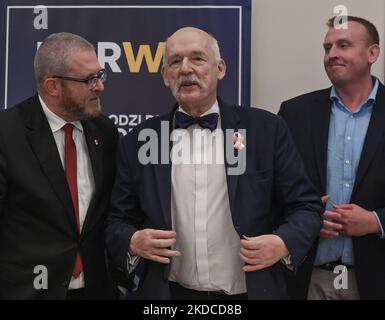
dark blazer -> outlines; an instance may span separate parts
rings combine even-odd
[[[317,190],[319,196],[326,195],[326,176],[328,135],[331,107],[330,92],[331,88],[317,91],[303,95],[282,103],[279,113],[287,122],[304,162],[306,170]],[[370,211],[375,209],[383,226],[385,226],[385,121],[385,87],[380,83],[360,159],[350,203],[354,203]],[[381,240],[377,234],[358,237],[353,237],[353,242],[356,274],[359,293],[362,299],[385,299],[385,278],[383,274],[385,267],[385,240]],[[295,278],[290,280],[291,297],[299,299],[306,299],[313,264],[315,256],[316,245]]]
[[[246,147],[240,152],[246,152],[246,171],[241,175],[227,175],[227,185],[230,205],[234,227],[239,235],[257,236],[274,232],[284,240],[292,256],[292,263],[296,269],[315,239],[321,227],[322,206],[305,173],[299,156],[284,121],[275,115],[259,109],[233,106],[220,102],[222,129],[246,129]],[[171,230],[171,164],[155,164],[141,165],[138,160],[138,151],[143,142],[138,142],[138,133],[145,128],[152,128],[161,136],[161,121],[166,121],[166,128],[171,132],[175,108],[170,113],[147,121],[135,129],[121,141],[118,154],[116,182],[113,189],[111,210],[108,216],[106,233],[107,249],[115,266],[121,270],[126,270],[127,252],[132,234],[138,229],[149,228]],[[247,273],[246,278],[249,299],[278,299],[287,297],[286,286],[283,274],[286,268],[281,262],[263,270]],[[169,266],[144,259],[144,269],[138,291],[139,298],[150,299],[170,299],[168,282]],[[285,211],[282,216],[274,215],[275,203],[284,205]],[[277,227],[277,221],[284,219],[285,223]],[[169,141],[168,132],[165,138]],[[230,166],[226,161],[226,169]]]
[[[85,281],[85,294],[87,298],[94,299],[111,297],[112,291],[106,269],[103,235],[104,222],[114,176],[115,164],[114,156],[118,138],[117,130],[111,121],[104,116],[82,122],[85,134],[95,182],[95,192],[88,209],[81,236],[78,235],[75,215],[65,174],[51,129],[41,106],[37,94],[0,114],[0,299],[61,299],[65,298],[75,261],[77,251],[82,252]],[[48,289],[35,290],[34,280],[41,272],[34,273],[34,268],[39,265],[46,266],[48,274]]]

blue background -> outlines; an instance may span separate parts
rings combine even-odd
[[[103,112],[108,115],[142,115],[142,119],[131,117],[133,125],[137,125],[147,115],[157,115],[169,111],[175,102],[168,88],[164,87],[160,72],[149,73],[144,59],[139,73],[130,73],[123,47],[123,42],[131,42],[135,58],[140,45],[149,44],[154,58],[159,41],[163,42],[166,38],[179,28],[185,26],[193,26],[203,29],[212,34],[219,42],[222,57],[227,63],[227,75],[219,84],[219,97],[228,102],[238,105],[240,96],[242,105],[250,105],[250,33],[251,5],[250,0],[204,1],[137,1],[44,1],[43,3],[35,1],[1,1],[0,10],[1,31],[0,36],[0,61],[4,61],[0,66],[0,108],[4,108],[5,61],[7,5],[92,5],[188,5],[198,6],[203,5],[242,5],[242,44],[241,53],[242,65],[241,76],[242,82],[241,93],[239,93],[239,32],[240,19],[238,9],[198,8],[109,8],[48,8],[48,30],[34,30],[33,22],[37,15],[33,12],[33,8],[11,9],[9,17],[8,78],[7,103],[6,107],[10,107],[34,94],[36,89],[33,68],[33,59],[38,43],[51,33],[65,31],[75,33],[84,37],[97,47],[97,42],[115,42],[121,49],[121,56],[117,62],[122,72],[114,74],[107,64],[108,77],[103,98]],[[115,123],[125,131],[129,131],[126,123]]]

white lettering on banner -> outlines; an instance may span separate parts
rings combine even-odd
[[[109,117],[114,123],[118,128],[119,133],[123,135],[124,136],[129,132],[136,126],[140,124],[140,123],[157,115],[147,114],[141,115],[143,114],[110,114]],[[122,127],[127,127],[128,125],[128,128],[124,128]]]
[[[135,57],[133,46],[130,42],[123,42],[124,56],[126,60],[128,68],[127,73],[135,73],[146,72],[156,74],[160,69],[165,43],[163,42],[158,42],[154,56],[149,44],[140,44]],[[104,68],[108,65],[113,73],[122,73],[122,70],[118,63],[122,55],[122,50],[118,43],[112,42],[97,42],[97,52],[98,60],[102,68]],[[37,21],[43,21],[43,19],[40,15],[35,18],[34,22],[35,28],[42,29],[41,25],[43,24]],[[147,70],[141,67],[145,64],[147,66]],[[41,43],[41,42],[37,42],[37,50]],[[48,25],[48,20],[44,20],[47,22],[43,25]]]
[[[141,72],[143,63],[145,62],[147,66],[147,71],[150,73],[156,73],[159,71],[165,45],[165,42],[159,42],[154,55],[152,52],[149,44],[140,44],[136,56],[135,56],[133,47],[131,42],[124,42],[122,43],[128,67],[128,71],[131,73],[137,73]],[[122,51],[119,45],[113,42],[98,42],[97,47],[97,53],[99,62],[102,68],[106,68],[107,63],[109,65],[112,71],[118,73],[122,71],[118,64],[118,61],[121,57]]]
[[[122,72],[117,62],[121,55],[121,49],[118,44],[117,44],[113,42],[98,42],[97,49],[97,54],[99,62],[102,68],[106,68],[106,64],[108,64],[113,72],[118,72],[116,73]],[[107,56],[106,51],[111,51],[112,53],[113,54]]]

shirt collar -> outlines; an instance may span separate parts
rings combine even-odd
[[[375,77],[372,78],[376,80],[373,87],[367,99],[362,105],[355,113],[357,113],[363,108],[373,105],[376,100],[376,97],[379,85],[379,80]],[[335,102],[338,102],[338,105],[343,106],[346,110],[347,108],[346,107],[338,95],[338,94],[334,86],[332,86],[330,94],[330,99]]]
[[[44,113],[47,118],[48,122],[53,133],[54,133],[63,128],[63,127],[67,122],[49,109],[39,94],[39,99]],[[79,131],[83,132],[83,128],[81,122],[79,121],[75,121],[69,123],[73,124]]]

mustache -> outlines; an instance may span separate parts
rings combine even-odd
[[[197,85],[201,88],[202,88],[202,84],[200,80],[196,78],[197,77],[193,75],[189,75],[187,76],[182,76],[177,80],[176,85],[177,88],[179,92],[179,90],[182,85],[187,85],[185,84],[192,85],[194,84]]]
[[[94,95],[89,99],[92,100],[97,98],[101,99],[102,97],[102,92],[95,92]]]

